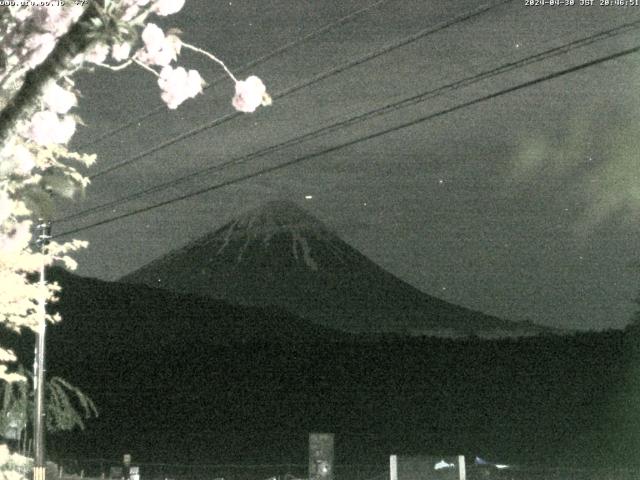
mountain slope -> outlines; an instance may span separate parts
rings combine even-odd
[[[108,350],[126,343],[128,347],[150,345],[166,346],[174,342],[176,346],[183,345],[204,344],[211,346],[250,342],[305,342],[311,339],[332,340],[344,339],[345,335],[299,318],[281,309],[234,306],[223,301],[192,295],[166,291],[141,285],[131,285],[80,277],[59,268],[51,268],[47,274],[49,281],[57,281],[62,287],[59,301],[52,305],[52,309],[59,312],[65,320],[51,328],[51,340],[73,337],[90,344],[91,349]]]
[[[277,305],[316,323],[354,333],[376,333],[387,332],[449,336],[472,334],[483,336],[523,335],[539,333],[542,329],[533,325],[506,321],[451,304],[422,292],[384,270],[341,239],[321,222],[292,202],[277,201],[248,212],[211,234],[205,236],[161,258],[122,278],[123,282],[160,287],[165,289],[223,299],[242,305]]]

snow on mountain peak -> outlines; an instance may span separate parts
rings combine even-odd
[[[291,252],[296,261],[302,260],[307,267],[314,271],[318,271],[318,265],[312,257],[309,237],[322,238],[330,235],[329,231],[322,223],[307,212],[291,201],[280,200],[267,203],[242,215],[222,229],[219,233],[222,239],[221,244],[217,251],[219,255],[234,242],[240,240],[244,243],[237,253],[237,262],[240,263],[249,246],[257,242],[261,243],[264,247],[268,247],[274,236],[287,233],[291,239]]]

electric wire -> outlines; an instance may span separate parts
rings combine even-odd
[[[274,145],[240,156],[231,159],[222,163],[200,169],[180,177],[119,198],[110,202],[104,203],[52,221],[56,223],[63,223],[127,203],[147,195],[158,192],[195,178],[199,178],[203,175],[219,171],[252,159],[258,158],[283,148],[297,145],[307,140],[315,138],[323,134],[350,126],[381,115],[403,108],[415,105],[428,99],[466,87],[483,80],[551,58],[594,43],[603,39],[622,34],[636,28],[640,27],[640,20],[621,25],[526,57],[516,61],[510,62],[448,84],[444,85],[351,117],[338,123],[334,123]]]
[[[344,72],[392,51],[431,35],[474,18],[516,0],[502,0],[496,3],[483,6],[432,27],[425,29],[363,56],[322,73],[282,91],[272,96],[273,100],[277,100],[301,90],[321,81]],[[150,155],[205,131],[211,129],[245,114],[238,112],[233,112],[201,125],[141,152],[123,161],[108,167],[89,176],[91,180],[132,164]]]
[[[371,4],[355,11],[315,30],[301,37],[286,43],[272,51],[253,60],[237,69],[238,72],[243,72],[277,56],[313,38],[329,31],[334,28],[345,24],[365,13],[376,8],[391,0],[377,0]],[[146,113],[96,138],[80,144],[77,148],[82,149],[95,145],[103,141],[116,135],[126,129],[149,118],[155,114],[167,111],[166,106],[163,102]],[[225,75],[220,75],[203,88],[203,91],[229,78]]]
[[[429,121],[459,110],[485,102],[492,99],[548,81],[597,65],[627,56],[640,51],[640,45],[582,63],[572,67],[548,74],[484,96],[450,107],[386,129],[382,130],[315,152],[303,155],[294,159],[222,182],[160,202],[87,225],[63,232],[52,237],[57,238],[73,234],[156,209],[174,203],[201,195],[227,186],[245,181],[260,175],[276,171],[322,156],[338,151],[356,144]]]

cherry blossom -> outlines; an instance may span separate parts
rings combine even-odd
[[[15,224],[13,231],[8,235],[4,235],[0,237],[0,248],[4,254],[15,254],[23,250],[25,245],[28,245],[31,238],[31,222],[22,222]]]
[[[14,147],[13,154],[14,172],[19,175],[25,176],[29,174],[36,164],[34,155],[29,151],[29,149],[22,145],[18,145]]]
[[[37,143],[43,145],[59,143],[63,144],[68,142],[75,132],[75,122],[72,117],[68,116],[61,119],[55,112],[45,110],[37,113],[32,117],[30,126],[27,131],[27,137]]]
[[[55,38],[53,34],[49,33],[43,33],[30,36],[26,41],[25,45],[26,49],[30,54],[26,63],[32,69],[44,61],[54,48],[55,44]]]
[[[25,176],[29,175],[36,164],[34,155],[23,145],[11,145],[11,154],[7,156],[3,162],[0,162],[0,177],[6,177],[10,175],[14,175]]]
[[[130,55],[131,51],[131,45],[125,41],[121,43],[117,43],[112,46],[111,53],[112,58],[117,61],[123,61],[128,59]]]
[[[123,0],[122,2],[125,7],[128,8],[133,6],[137,7],[141,7],[147,5],[152,0]]]
[[[156,13],[161,16],[165,16],[170,15],[176,13],[181,10],[184,6],[185,0],[156,0],[153,10]]]
[[[174,35],[165,36],[164,32],[156,25],[152,23],[148,23],[142,33],[142,37],[145,47],[137,52],[136,57],[138,60],[148,65],[156,65],[164,67],[168,65],[173,61],[177,60],[177,56],[180,51],[181,43],[178,37]]]
[[[84,54],[84,60],[91,63],[100,64],[104,62],[106,58],[109,53],[109,46],[103,43],[98,43],[89,50]]]
[[[77,92],[71,81],[71,77],[90,62],[117,71],[135,63],[157,76],[162,99],[171,110],[202,92],[204,81],[198,72],[174,65],[182,48],[198,52],[221,66],[235,85],[233,104],[239,111],[252,112],[261,104],[267,105],[270,99],[261,80],[253,76],[239,82],[221,59],[208,52],[185,43],[169,30],[167,34],[158,26],[146,20],[150,14],[166,16],[183,9],[186,0],[109,0],[105,2],[56,2],[64,5],[33,6],[29,8],[9,4],[8,15],[0,15],[0,43],[3,47],[4,68],[0,72],[3,90],[0,100],[4,109],[24,84],[28,71],[47,61],[47,68],[41,68],[35,73],[54,80],[31,89],[32,98],[29,105],[15,121],[0,149],[0,281],[1,285],[14,284],[22,287],[9,293],[0,288],[0,303],[4,316],[1,323],[32,326],[33,315],[29,312],[40,292],[31,288],[27,275],[41,267],[42,259],[29,250],[31,208],[21,196],[25,189],[45,189],[40,191],[71,197],[77,187],[85,187],[90,181],[70,163],[75,160],[89,166],[94,157],[70,151],[66,146],[76,130],[76,120],[69,113],[78,103]],[[82,16],[83,12],[87,13],[87,21],[79,31],[87,35],[85,39],[95,44],[80,54],[74,49],[60,48],[58,58],[48,58],[62,35]],[[48,264],[65,253],[83,247],[85,243],[75,241],[57,245],[50,243]],[[2,354],[0,348],[0,379],[7,380]],[[54,177],[44,178],[43,170],[50,167],[57,169]],[[131,50],[140,34],[142,46],[136,53]],[[108,56],[120,65],[106,64]],[[31,108],[35,106],[41,110],[32,115]],[[6,249],[12,249],[15,255],[5,255]],[[47,285],[48,292],[53,292],[53,286]],[[84,46],[87,42],[78,42],[78,46]],[[63,76],[67,83],[59,82]]]
[[[199,73],[195,70],[186,71],[183,67],[173,68],[167,65],[161,71],[158,83],[162,91],[161,97],[170,109],[175,109],[188,98],[192,98],[202,92],[203,80]]]
[[[148,23],[142,33],[141,37],[144,43],[147,50],[152,51],[161,48],[164,40],[164,33],[160,27],[153,23]]]
[[[43,101],[48,110],[61,114],[67,113],[71,108],[77,105],[77,99],[74,93],[64,89],[54,82],[52,81],[45,86],[43,93]]]
[[[64,34],[69,29],[70,25],[79,19],[83,12],[83,8],[78,4],[72,4],[69,6],[52,5],[42,8],[46,13],[46,18],[43,23],[43,28],[58,37]]]
[[[9,5],[10,15],[18,21],[21,22],[25,21],[32,13],[29,9],[24,7],[20,5]]]
[[[236,110],[247,113],[254,112],[258,106],[271,104],[270,98],[267,94],[265,85],[257,76],[251,76],[244,80],[237,81],[235,85],[235,95],[232,100],[232,104]]]
[[[134,4],[127,7],[122,17],[122,21],[128,22],[134,19],[134,17],[138,14],[140,10],[138,6]]]

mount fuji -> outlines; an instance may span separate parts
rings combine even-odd
[[[357,334],[394,333],[404,335],[425,335],[450,337],[470,335],[493,337],[534,335],[548,330],[528,322],[512,322],[452,304],[422,292],[383,269],[341,239],[320,221],[294,203],[287,201],[273,201],[244,214],[212,233],[206,235],[174,251],[123,277],[120,282],[146,285],[173,291],[221,299],[241,305],[282,307],[300,317],[321,325]]]

